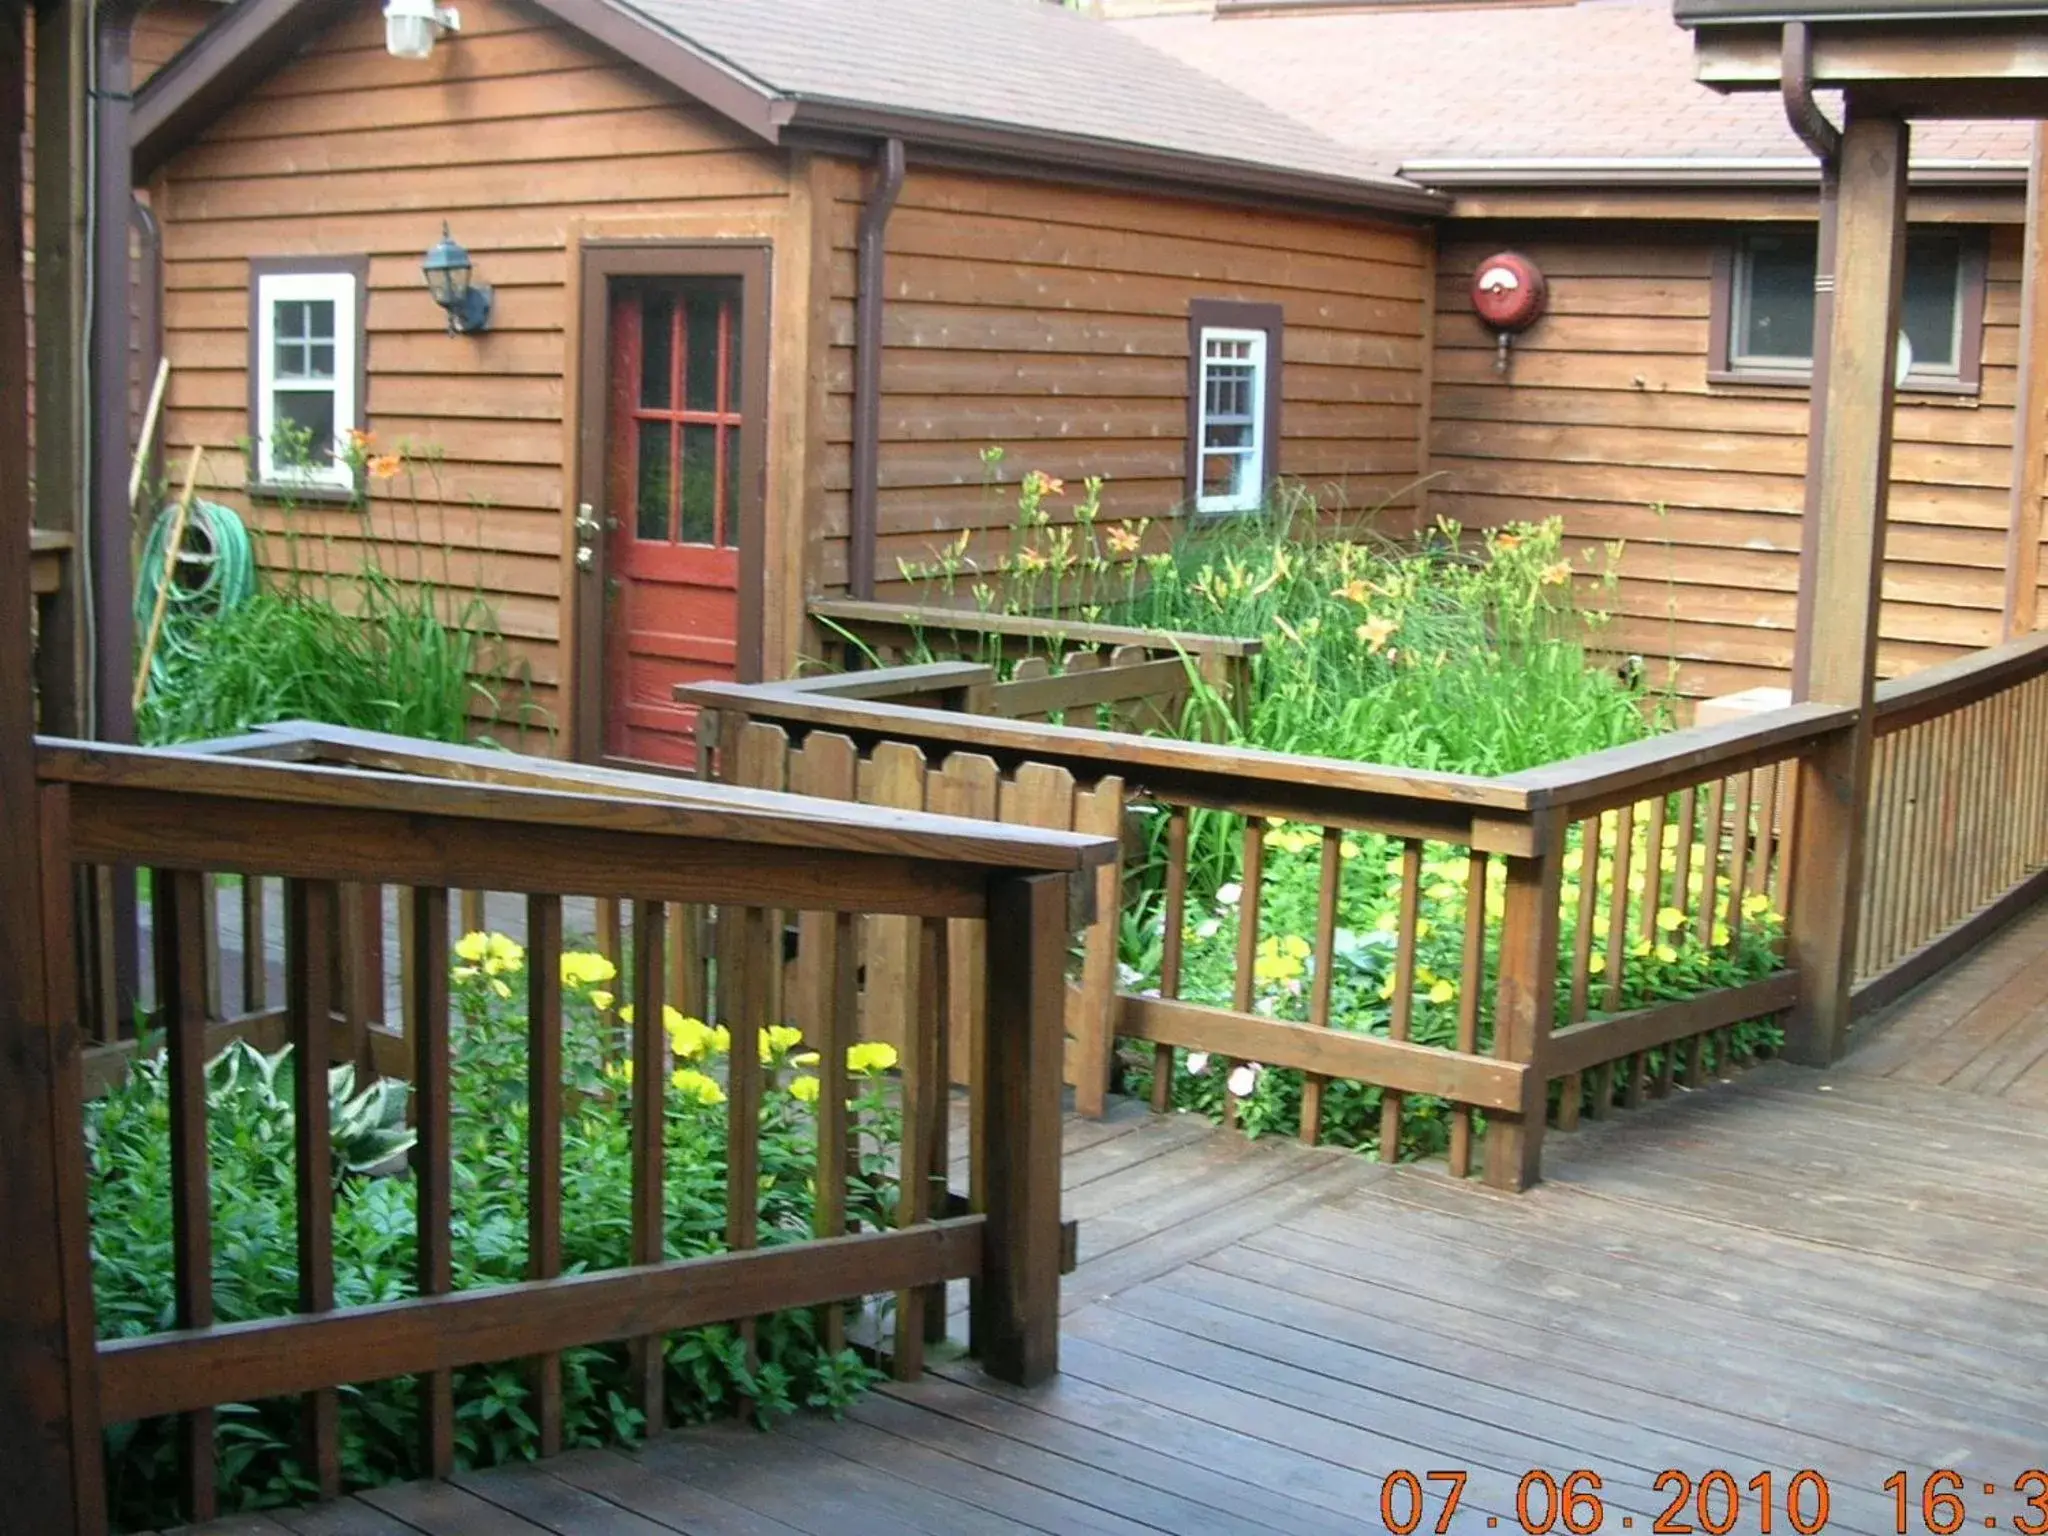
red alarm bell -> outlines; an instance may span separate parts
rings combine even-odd
[[[1480,320],[1498,333],[1500,352],[1496,367],[1505,372],[1510,335],[1526,330],[1544,315],[1547,298],[1547,279],[1533,261],[1512,251],[1492,255],[1477,266],[1471,285],[1471,300]]]

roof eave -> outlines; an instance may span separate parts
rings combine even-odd
[[[1427,187],[1450,189],[1553,187],[1562,188],[1643,188],[1816,186],[1819,180],[1818,166],[1809,159],[1784,157],[1730,158],[1685,157],[1560,157],[1556,158],[1414,159],[1402,163],[1400,175]],[[1913,162],[1909,174],[1910,184],[1921,187],[2026,187],[2027,161],[1973,161],[1936,159]]]
[[[1108,141],[983,121],[884,109],[847,101],[804,96],[793,101],[786,125],[787,132],[822,137],[899,138],[912,148],[1066,166],[1114,178],[1174,186],[1190,193],[1215,192],[1258,195],[1349,210],[1415,217],[1440,217],[1450,211],[1450,199],[1428,189],[1385,178],[1357,178],[1198,155],[1159,147]]]

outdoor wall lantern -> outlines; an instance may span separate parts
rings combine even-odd
[[[436,5],[435,0],[386,0],[383,12],[386,24],[386,44],[388,53],[400,59],[423,60],[428,58],[439,35],[444,31],[460,31],[459,12],[453,7]]]
[[[452,238],[448,225],[444,220],[443,237],[424,255],[423,272],[431,296],[447,313],[449,334],[480,332],[488,328],[493,295],[490,285],[472,283],[472,263],[466,248]]]

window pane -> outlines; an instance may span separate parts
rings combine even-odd
[[[1738,325],[1735,340],[1737,357],[1811,364],[1815,311],[1814,284],[1817,242],[1811,233],[1755,235],[1748,241],[1738,281],[1744,290],[1738,295]]]
[[[331,340],[308,343],[305,349],[307,358],[306,376],[314,378],[331,379],[335,376],[335,345]]]
[[[1211,417],[1230,417],[1250,419],[1253,394],[1253,369],[1247,365],[1211,363],[1205,366],[1205,401],[1207,414]]]
[[[669,408],[672,397],[673,331],[675,304],[673,296],[665,291],[652,291],[642,297],[642,353],[640,402],[644,407]]]
[[[638,539],[665,543],[670,539],[671,441],[672,427],[666,422],[640,422],[638,426],[638,458],[635,528]]]
[[[274,305],[274,330],[280,341],[291,339],[303,339],[307,333],[306,301],[282,300]]]
[[[1248,455],[1237,453],[1212,453],[1203,456],[1202,495],[1206,497],[1234,497],[1244,493],[1249,476],[1250,460]]]
[[[307,376],[307,344],[301,341],[279,339],[275,345],[274,374],[280,378],[303,378]]]
[[[694,411],[714,411],[718,409],[719,316],[723,305],[721,291],[707,286],[693,286],[685,298],[685,408]]]
[[[687,425],[682,428],[683,439],[681,543],[712,544],[717,542],[714,506],[717,477],[715,453],[717,428],[706,425]]]
[[[307,316],[307,335],[314,339],[331,340],[335,337],[335,303],[330,300],[304,301],[303,307]]]
[[[1950,235],[1909,235],[1907,247],[1902,324],[1911,346],[1914,370],[1954,373],[1958,364],[1960,239]]]
[[[1212,417],[1206,423],[1203,447],[1207,449],[1228,448],[1249,449],[1253,444],[1253,425],[1248,421],[1220,421]]]
[[[724,516],[720,542],[729,548],[739,544],[740,497],[740,470],[743,428],[734,427],[721,429],[725,433],[726,481]]]
[[[336,433],[334,395],[327,390],[279,390],[274,393],[273,458],[281,464],[318,465],[327,463],[332,457]]]

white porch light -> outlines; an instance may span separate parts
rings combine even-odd
[[[430,56],[435,42],[442,31],[460,31],[459,13],[454,7],[437,5],[434,0],[386,0],[383,13],[385,18],[387,51],[394,57],[412,60],[424,60]]]

